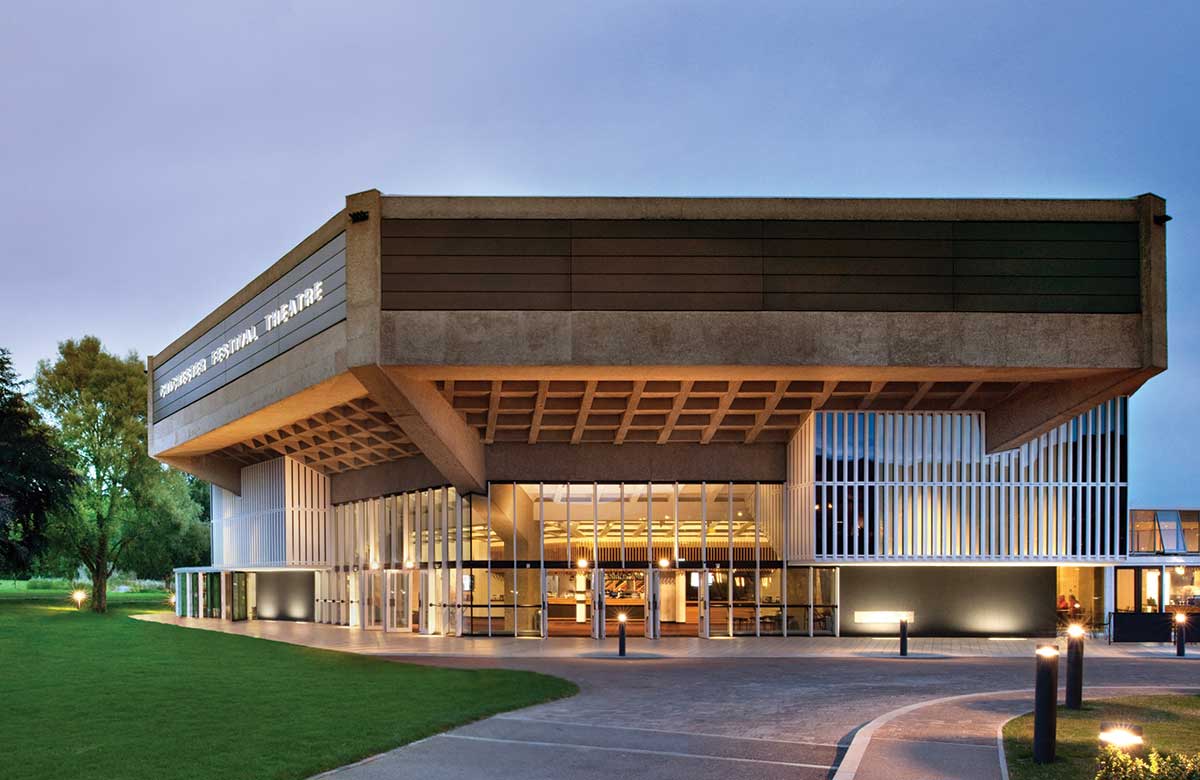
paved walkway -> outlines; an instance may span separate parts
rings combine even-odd
[[[176,617],[168,612],[136,616],[144,620],[252,636],[325,649],[371,655],[518,658],[579,658],[612,656],[616,654],[617,638],[598,641],[586,638],[558,638],[548,639],[501,637],[447,637],[363,630],[322,624],[281,621],[227,621]],[[628,641],[628,653],[641,658],[742,658],[841,657],[878,658],[897,657],[900,647],[896,638],[831,637],[743,637],[723,639],[676,637],[652,640],[632,636]],[[911,658],[997,657],[1032,658],[1036,646],[1050,640],[1014,639],[911,637],[909,645]],[[1091,640],[1088,645],[1088,657],[1136,658],[1173,657],[1174,647],[1162,643],[1108,645],[1102,640]],[[1065,651],[1065,639],[1058,642]]]
[[[942,780],[954,778],[968,778],[980,780],[1007,780],[1002,743],[1002,726],[1011,719],[1027,713],[1032,709],[1032,688],[940,698],[907,706],[880,716],[858,731],[835,775],[834,780]],[[1197,687],[1109,686],[1090,686],[1085,693],[1092,699],[1137,694],[1197,692]]]
[[[913,639],[910,658],[897,658],[895,640],[832,639],[630,640],[631,658],[615,658],[615,641],[434,638],[352,630],[330,626],[263,621],[233,623],[155,615],[144,619],[391,658],[397,661],[467,668],[501,667],[532,670],[571,679],[581,687],[579,695],[482,720],[328,773],[326,780],[391,780],[401,778],[513,777],[522,780],[608,780],[623,776],[700,780],[726,777],[898,780],[1001,777],[996,735],[1000,722],[1030,709],[1033,640]],[[1135,685],[1144,690],[1197,684],[1197,658],[1175,659],[1170,647],[1110,646],[1094,641],[1088,644],[1085,696],[1094,696],[1102,686]]]

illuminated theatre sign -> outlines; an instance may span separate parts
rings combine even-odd
[[[206,333],[155,368],[155,419],[160,420],[293,347],[345,318],[345,235],[340,235],[293,268]]]
[[[258,324],[251,326],[214,349],[209,357],[203,357],[160,386],[159,397],[164,398],[205,372],[209,365],[216,365],[227,359],[240,350],[259,339]],[[323,281],[317,281],[314,285],[308,288],[277,308],[264,315],[263,322],[264,332],[268,332],[290,321],[307,308],[323,299]]]

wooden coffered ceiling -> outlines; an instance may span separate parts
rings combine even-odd
[[[1010,381],[857,381],[768,379],[749,380],[723,379],[462,379],[433,381],[433,386],[486,445],[497,442],[595,444],[654,443],[784,443],[812,410],[887,411],[979,410],[989,408],[1023,390],[1030,383]],[[244,466],[286,455],[329,475],[408,458],[422,453],[396,422],[371,396],[366,394],[210,452]]]
[[[419,451],[385,411],[368,397],[361,397],[220,450],[215,454],[227,456],[244,466],[285,455],[289,456],[325,474],[333,474],[417,455]]]
[[[661,380],[438,380],[435,385],[487,445],[494,442],[622,443],[784,442],[811,410],[899,410],[919,411],[983,409],[1004,400],[1025,388],[1026,382],[976,381],[925,381]]]

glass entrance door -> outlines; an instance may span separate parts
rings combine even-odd
[[[367,629],[380,630],[384,627],[384,581],[383,572],[379,570],[371,570],[363,573],[364,587],[364,623],[363,627]]]
[[[544,599],[545,629],[547,637],[588,637],[594,635],[593,621],[595,596],[594,572],[581,569],[549,569],[545,571]]]
[[[411,577],[409,571],[395,570],[385,571],[386,580],[387,610],[386,631],[412,631],[412,618],[413,610],[410,597],[411,591],[410,583]]]
[[[662,574],[660,570],[654,569],[649,572],[646,581],[644,617],[644,636],[648,639],[658,639],[660,635],[660,591]]]
[[[603,634],[616,636],[618,629],[619,615],[625,614],[627,637],[646,634],[648,573],[646,569],[598,569],[595,577],[602,586],[599,614],[603,616],[604,628]]]
[[[607,626],[606,613],[607,613],[604,570],[600,569],[595,571],[592,580],[592,617],[591,630],[593,639],[605,639]]]
[[[663,638],[676,637],[695,637],[699,635],[700,606],[699,595],[702,572],[679,569],[661,569],[657,570],[657,624],[658,636]]]
[[[233,593],[231,607],[231,618],[235,621],[243,621],[248,619],[248,592],[247,574],[243,572],[233,572],[232,577]]]

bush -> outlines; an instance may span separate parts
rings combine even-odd
[[[1131,756],[1116,748],[1106,747],[1097,760],[1098,768],[1095,780],[1200,780],[1200,755],[1170,754],[1164,756],[1156,751],[1151,751],[1145,759]]]
[[[27,581],[26,589],[31,591],[38,590],[57,591],[73,589],[74,584],[66,579],[56,578],[33,578]]]

